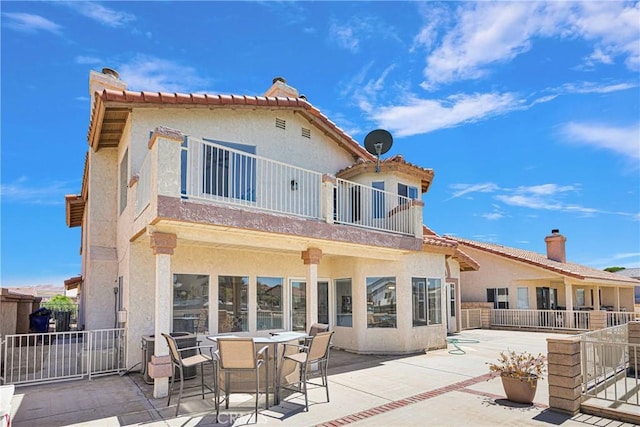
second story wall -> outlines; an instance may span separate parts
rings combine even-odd
[[[130,152],[132,169],[137,171],[147,154],[147,146],[149,135],[156,127],[163,126],[179,130],[184,134],[195,138],[256,146],[256,155],[318,172],[335,174],[339,170],[353,163],[353,156],[328,137],[321,133],[319,129],[297,114],[288,110],[263,111],[257,110],[210,110],[136,109],[132,114],[131,140],[132,148]]]

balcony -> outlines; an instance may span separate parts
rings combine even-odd
[[[153,144],[137,175],[135,217],[139,218],[153,203],[155,196],[163,195],[206,204],[230,206],[257,212],[280,214],[334,224],[340,224],[405,236],[421,237],[422,229],[421,204],[412,199],[357,183],[258,156],[237,147],[222,145],[214,142],[188,137],[178,146],[177,142],[160,138]]]

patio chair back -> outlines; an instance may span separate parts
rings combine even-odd
[[[223,338],[221,337],[217,339],[220,368],[224,370],[227,369],[256,369],[257,362],[255,346],[253,338],[245,338],[233,337]]]
[[[326,332],[330,329],[328,324],[318,323],[314,323],[310,328],[309,332],[309,336],[313,337],[314,336],[321,332]]]
[[[312,363],[319,360],[324,359],[327,357],[329,351],[330,343],[334,331],[329,331],[327,332],[321,332],[315,335],[312,339],[309,346],[307,363]]]
[[[172,360],[174,364],[181,364],[181,359],[180,354],[178,350],[177,344],[174,338],[168,334],[162,332],[162,336],[164,336],[167,342],[169,348],[169,352]]]

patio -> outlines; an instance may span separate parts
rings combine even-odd
[[[356,355],[337,350],[332,351],[329,368],[331,402],[326,403],[323,389],[309,389],[310,412],[302,412],[304,401],[299,395],[291,395],[280,405],[261,412],[257,424],[278,426],[347,425],[367,426],[456,425],[535,425],[548,424],[568,426],[587,425],[621,426],[625,423],[582,414],[572,417],[548,411],[548,393],[546,380],[539,382],[534,406],[514,404],[505,400],[500,379],[489,379],[486,363],[494,361],[502,350],[525,350],[546,353],[546,338],[559,335],[550,333],[489,330],[470,330],[457,335],[459,350],[450,343],[449,348],[410,356],[390,356]],[[166,398],[156,400],[152,396],[153,386],[146,384],[139,373],[133,372],[122,376],[116,375],[86,380],[17,387],[12,406],[12,425],[16,427],[39,425],[55,426],[70,425],[118,426],[125,425],[177,426],[242,425],[256,422],[248,417],[252,410],[252,399],[242,402],[242,394],[233,400],[228,410],[221,409],[220,424],[216,424],[213,396],[208,394],[203,401],[195,388],[185,394],[195,396],[183,398],[179,417],[175,417],[175,406],[166,407]]]

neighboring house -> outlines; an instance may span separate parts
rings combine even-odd
[[[464,272],[460,275],[464,284],[462,291],[462,302],[492,302],[495,309],[584,310],[634,311],[634,287],[640,284],[638,280],[566,261],[565,238],[558,230],[552,230],[552,234],[544,238],[547,244],[547,255],[510,247],[453,237],[447,237],[459,243],[459,248],[474,259],[480,264],[480,270]]]
[[[89,74],[92,108],[81,194],[66,196],[67,226],[81,226],[82,277],[69,279],[69,286],[81,287],[81,318],[85,329],[109,328],[119,324],[127,329],[128,366],[141,361],[140,344],[142,335],[185,330],[211,336],[223,332],[254,335],[289,329],[307,330],[314,321],[328,322],[334,331],[334,346],[361,353],[407,353],[446,346],[446,331],[459,331],[460,271],[477,268],[477,264],[458,249],[456,243],[423,228],[421,195],[428,191],[434,171],[408,163],[398,155],[380,162],[279,77],[263,96],[130,92],[113,69]],[[369,316],[368,301],[379,301],[375,316]],[[155,354],[166,354],[164,343],[156,342]],[[378,299],[378,285],[384,281],[386,289]]]
[[[640,268],[626,268],[623,270],[618,271],[615,273],[623,276],[628,277],[635,279],[640,280]],[[636,311],[640,312],[640,285],[635,286],[635,299]]]

